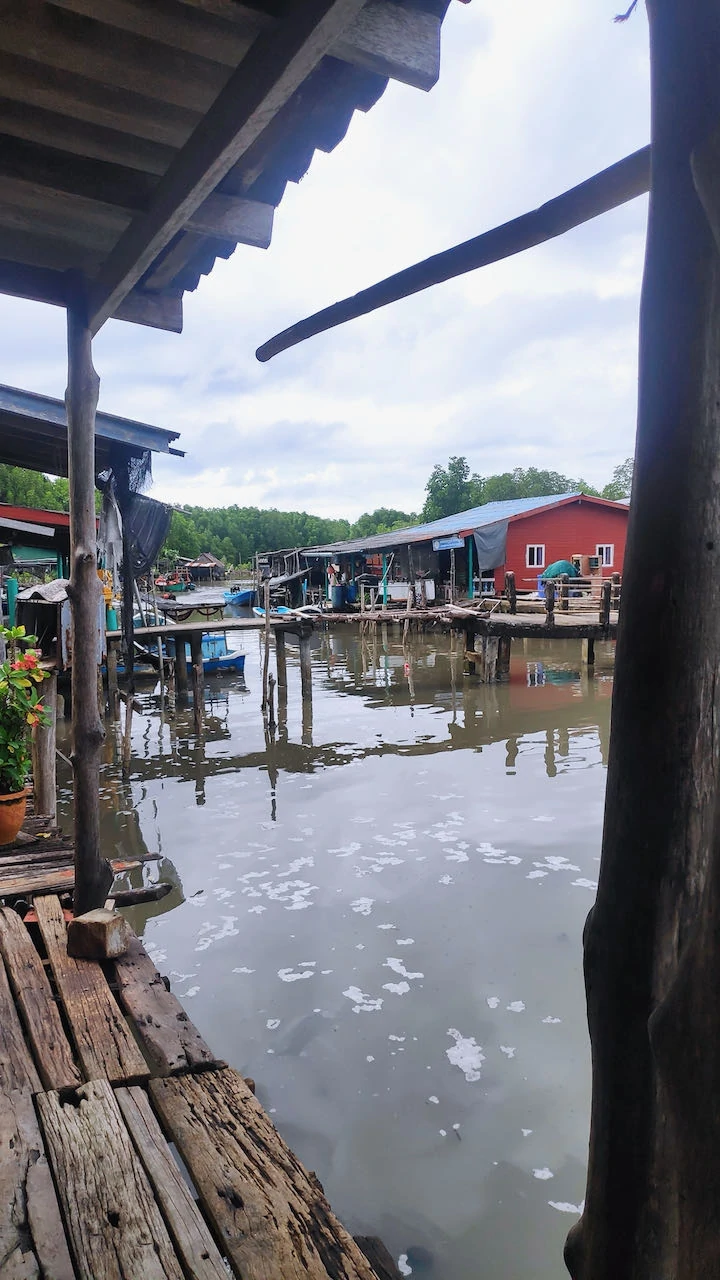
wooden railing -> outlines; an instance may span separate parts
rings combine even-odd
[[[609,577],[596,576],[574,579],[564,575],[544,582],[544,599],[531,603],[537,607],[543,603],[548,623],[554,623],[556,613],[565,614],[573,613],[582,614],[598,612],[600,625],[609,626],[611,612],[619,612],[621,599],[622,585],[620,573],[615,572]],[[518,613],[518,597],[514,573],[508,571],[505,575],[505,596],[509,604],[511,613]]]

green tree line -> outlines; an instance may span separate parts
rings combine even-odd
[[[362,514],[355,523],[344,519],[327,519],[303,512],[236,506],[217,508],[188,506],[174,512],[164,554],[192,558],[207,550],[227,564],[234,566],[250,562],[257,552],[328,543],[407,527],[422,520],[429,521],[493,501],[579,491],[616,500],[630,496],[633,462],[630,457],[614,469],[611,480],[600,492],[581,479],[575,479],[553,471],[528,468],[485,477],[471,471],[465,456],[452,456],[445,467],[436,464],[426,484],[424,506],[419,513],[383,507]],[[68,507],[68,481],[63,478],[52,479],[40,473],[0,464],[0,501],[12,504],[66,511]]]

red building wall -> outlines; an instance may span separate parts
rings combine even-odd
[[[604,577],[616,572],[622,573],[629,511],[626,507],[593,502],[585,497],[551,509],[537,511],[527,516],[509,521],[507,536],[506,564],[495,572],[496,591],[504,589],[504,572],[514,572],[518,589],[525,590],[535,588],[543,569],[528,567],[526,563],[526,549],[529,544],[545,544],[545,567],[560,559],[570,560],[574,554],[595,555],[598,543],[614,545],[613,564],[600,570]]]

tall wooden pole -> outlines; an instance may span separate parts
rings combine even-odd
[[[95,415],[100,383],[92,363],[92,346],[84,290],[79,282],[73,281],[67,307],[68,362],[67,413],[71,565],[68,592],[71,604],[73,631],[72,679],[72,760],[74,777],[75,915],[102,905],[112,882],[112,871],[100,855],[99,804],[100,756],[104,733],[99,714],[97,694],[98,637],[97,628],[101,587],[97,572],[94,469],[95,461]]]
[[[702,1280],[719,1274],[720,1206],[720,1008],[717,981],[706,980],[719,945],[706,920],[713,903],[708,866],[720,850],[712,829],[720,753],[720,296],[720,259],[692,180],[691,155],[720,124],[720,7],[715,0],[649,0],[652,75],[652,177],[649,226],[641,312],[639,409],[636,460],[619,626],[602,855],[597,900],[585,930],[585,973],[593,1062],[593,1094],[586,1208],[568,1240],[566,1259],[572,1275],[583,1280]],[[690,1003],[683,976],[704,935],[712,949],[694,969],[703,978]]]

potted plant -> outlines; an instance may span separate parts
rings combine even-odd
[[[49,717],[42,702],[39,688],[47,673],[40,668],[38,653],[31,648],[20,651],[20,644],[31,645],[36,644],[36,637],[26,635],[24,626],[12,628],[0,627],[0,635],[7,645],[7,657],[0,665],[0,845],[8,844],[15,839],[25,817],[27,798],[26,780],[31,770],[31,753],[30,732],[35,724],[49,724]]]

